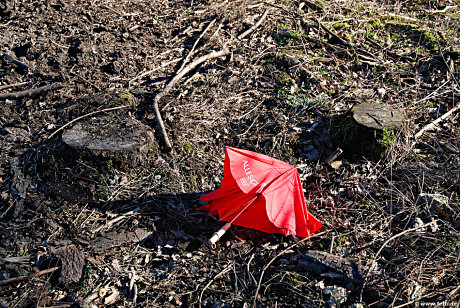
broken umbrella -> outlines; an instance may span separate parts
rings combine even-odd
[[[202,202],[209,202],[198,209],[207,210],[213,215],[219,215],[219,220],[228,222],[209,240],[213,245],[225,232],[233,224],[269,233],[281,233],[287,235],[295,235],[301,237],[309,237],[322,227],[322,223],[307,211],[305,199],[300,178],[296,167],[271,157],[250,151],[227,147],[225,153],[224,178],[219,189],[213,191],[201,197]]]

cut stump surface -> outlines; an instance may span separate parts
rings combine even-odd
[[[133,151],[153,142],[154,137],[150,127],[133,118],[123,118],[115,120],[103,117],[98,117],[76,124],[72,128],[65,131],[62,136],[62,140],[69,146],[73,148],[95,151],[107,151],[112,152],[129,151]]]
[[[381,130],[385,128],[388,129],[392,129],[401,128],[404,122],[404,117],[402,113],[396,109],[390,106],[376,103],[361,103],[363,104],[356,105],[353,109],[353,118],[359,123],[367,127]]]

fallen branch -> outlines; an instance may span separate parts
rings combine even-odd
[[[372,58],[370,59],[375,59],[379,60],[376,56],[371,53],[360,48],[358,48],[354,46],[350,43],[344,39],[340,37],[334,33],[329,29],[317,20],[317,22],[320,26],[321,30],[322,29],[333,38],[341,45],[355,50],[362,56],[366,56]]]
[[[183,58],[179,58],[172,60],[161,64],[161,65],[143,73],[135,77],[128,82],[128,89],[131,89],[132,85],[131,84],[135,81],[153,73],[154,72],[169,65],[180,61]]]
[[[102,229],[106,228],[106,229],[110,228],[113,224],[128,217],[129,216],[137,214],[137,213],[139,210],[139,208],[137,208],[133,210],[128,212],[125,214],[117,217],[109,221],[104,225],[100,226],[91,232],[93,233],[97,233],[101,231]]]
[[[460,104],[457,105],[457,106],[453,108],[449,111],[440,117],[435,120],[431,123],[423,127],[419,132],[414,135],[414,140],[412,144],[412,146],[414,146],[418,138],[420,138],[425,132],[430,130],[432,129],[442,121],[448,118],[449,117],[460,108]]]
[[[75,122],[87,117],[100,113],[110,111],[127,108],[131,106],[127,105],[124,105],[122,106],[114,107],[96,111],[86,114],[75,119],[67,123],[59,128],[55,131],[49,136],[46,138],[48,139],[52,138],[55,135],[60,131],[66,127],[70,125]]]
[[[0,94],[0,99],[16,99],[24,97],[31,97],[49,91],[59,89],[64,87],[58,84],[52,84],[50,85],[24,91],[9,93],[4,93]]]
[[[158,103],[172,88],[180,79],[190,71],[200,64],[208,60],[215,58],[229,55],[231,52],[227,49],[223,49],[223,50],[211,52],[211,53],[201,57],[191,63],[185,67],[180,71],[177,74],[161,91],[157,93],[153,100],[153,104],[155,116],[162,135],[164,139],[166,146],[166,151],[169,152],[172,150],[172,146],[170,142],[159,110]]]
[[[452,9],[459,7],[458,5],[454,5],[452,6],[447,6],[442,9],[438,10],[425,10],[425,12],[430,14],[439,13],[445,13],[447,10]]]
[[[278,258],[282,255],[286,253],[296,246],[304,242],[313,238],[313,237],[317,237],[325,234],[329,232],[330,231],[324,231],[322,232],[321,232],[305,238],[291,245],[272,258],[264,267],[261,273],[261,275],[259,279],[256,291],[254,296],[253,307],[256,308],[257,306],[257,299],[260,289],[263,277],[268,267]]]
[[[191,56],[194,54],[196,46],[204,35],[216,21],[216,19],[212,20],[201,34],[195,42],[190,51],[184,60],[181,66],[178,71],[181,71],[188,62]]]
[[[166,147],[166,151],[168,152],[172,151],[172,145],[167,134],[164,124],[163,120],[160,113],[158,103],[172,88],[181,78],[200,64],[206,61],[211,59],[230,55],[231,51],[226,48],[222,50],[212,52],[197,59],[186,66],[182,69],[177,72],[175,77],[159,92],[155,96],[153,100],[153,106],[155,117],[157,121],[158,126],[163,137]],[[267,9],[263,14],[256,24],[252,27],[238,36],[238,40],[241,40],[255,30],[262,22],[268,14],[269,10]]]
[[[27,280],[44,275],[50,273],[51,273],[61,268],[59,267],[54,267],[45,270],[34,273],[28,274],[30,275],[16,277],[0,281],[0,286],[6,285],[11,283],[15,283]]]

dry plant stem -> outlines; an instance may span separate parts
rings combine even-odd
[[[8,279],[1,281],[0,282],[0,286],[6,285],[11,283],[15,283],[27,280],[53,272],[61,268],[59,267],[54,267],[45,270],[30,274],[26,276],[21,276]]]
[[[255,308],[257,307],[257,299],[260,289],[263,277],[266,270],[276,259],[290,250],[296,246],[314,237],[317,237],[328,233],[330,231],[324,231],[322,232],[321,232],[305,238],[293,244],[282,251],[277,255],[272,258],[264,267],[261,273],[257,287],[254,297],[253,306]]]
[[[43,93],[51,90],[55,90],[64,87],[58,84],[53,84],[49,85],[24,91],[9,93],[4,93],[0,94],[0,99],[16,99],[24,97],[29,97]]]
[[[254,31],[256,28],[260,26],[260,25],[266,17],[268,15],[269,11],[267,8],[263,14],[260,19],[256,22],[256,24],[238,36],[238,40],[240,40],[244,38]]]
[[[17,87],[30,84],[30,82],[22,82],[20,83],[12,84],[0,86],[0,90],[4,90],[5,89]]]
[[[50,139],[60,131],[66,127],[70,125],[75,122],[87,117],[100,113],[110,111],[122,109],[130,107],[131,106],[126,105],[122,106],[114,107],[96,111],[90,113],[79,117],[67,123],[59,128],[50,135],[47,139]]]
[[[373,266],[372,267],[373,264],[377,259],[381,252],[386,246],[390,242],[393,240],[406,234],[426,227],[433,224],[437,223],[436,219],[434,221],[403,231],[391,237],[382,244],[382,245],[375,255],[371,264],[366,272],[366,274],[363,279],[363,284],[360,295],[360,301],[362,301],[363,289],[364,291],[367,281],[367,279]]]
[[[420,138],[425,132],[430,130],[432,129],[442,121],[448,118],[449,117],[460,108],[460,104],[458,104],[458,105],[451,109],[451,110],[435,120],[431,123],[422,128],[419,132],[414,135],[414,140],[412,144],[412,146],[414,146],[418,138]]]
[[[211,285],[213,281],[219,277],[232,269],[234,265],[234,262],[233,262],[228,265],[220,272],[209,281],[203,289],[201,293],[200,294],[199,299],[199,303],[200,307],[202,306],[201,304],[203,295],[206,289]]]
[[[136,214],[139,210],[139,208],[136,208],[135,210],[127,212],[125,215],[122,215],[113,219],[109,221],[104,225],[99,227],[92,231],[92,233],[96,233],[105,228],[109,228],[115,223],[128,217],[129,216]]]
[[[153,103],[154,111],[157,122],[166,145],[166,149],[169,153],[172,149],[172,145],[168,137],[159,109],[158,103],[173,87],[180,79],[190,71],[200,64],[206,61],[211,59],[229,55],[230,51],[228,49],[224,49],[219,51],[215,51],[208,54],[197,59],[185,67],[180,71],[177,74],[154,98]]]

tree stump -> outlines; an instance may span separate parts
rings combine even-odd
[[[366,127],[373,129],[381,130],[386,129],[397,129],[402,127],[404,123],[404,117],[402,113],[396,109],[390,106],[376,103],[363,103],[357,105],[352,109],[353,115],[354,120],[360,124]]]
[[[393,107],[376,103],[364,103],[354,106],[350,113],[334,117],[331,121],[331,126],[330,130],[332,143],[344,151],[344,156],[356,160],[365,157],[369,159],[379,159],[384,156],[391,144],[395,138],[395,130],[402,128],[405,120],[403,114]]]
[[[144,146],[153,142],[154,137],[150,127],[133,118],[123,118],[117,117],[114,119],[106,117],[99,117],[78,123],[71,128],[65,131],[62,136],[64,143],[73,148],[81,150],[113,152],[126,152],[135,151]]]

